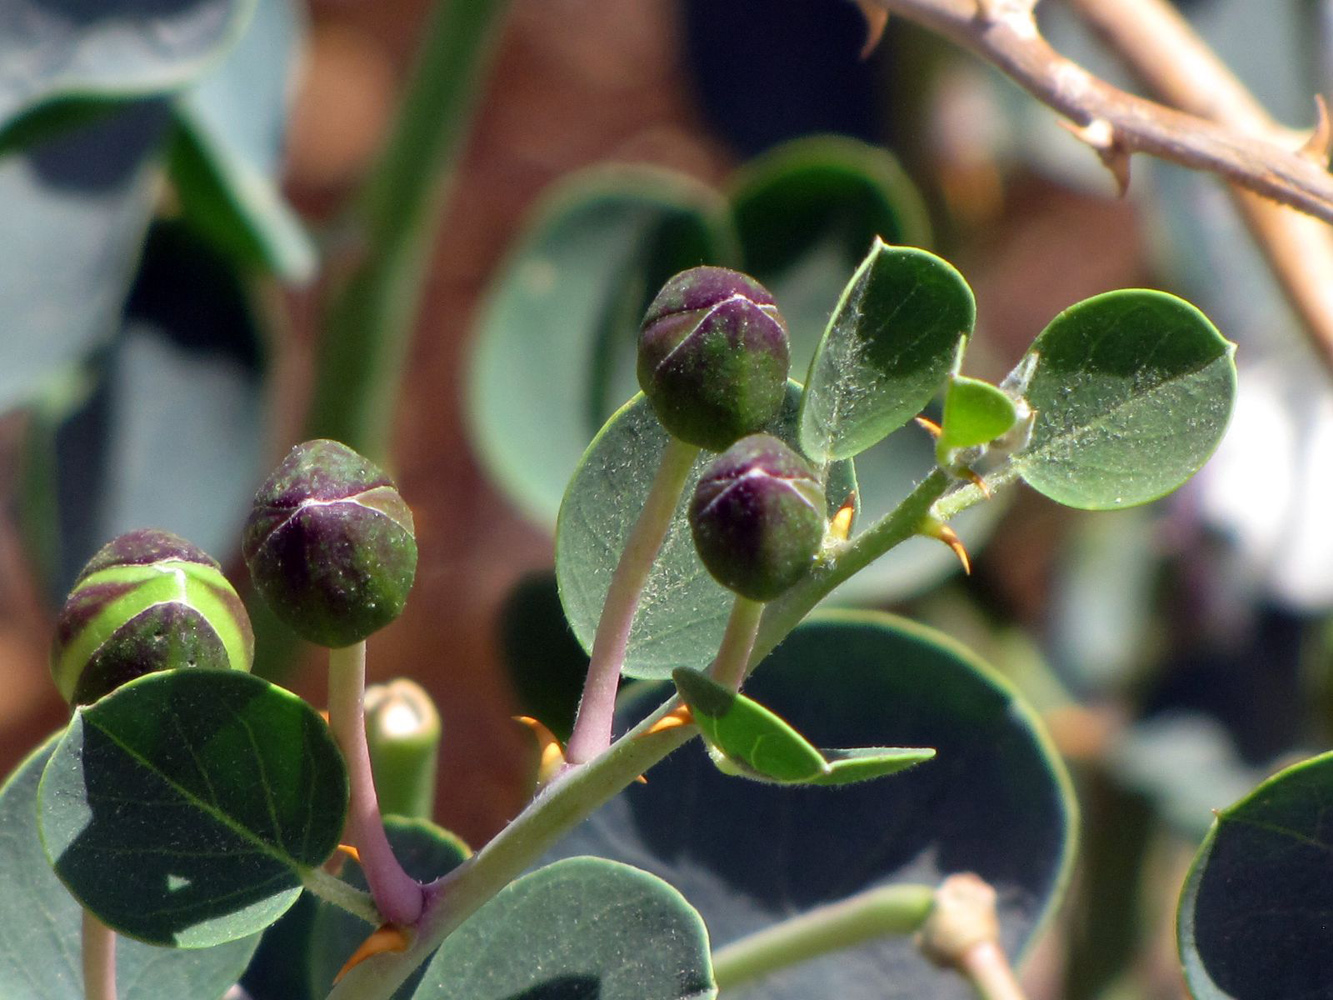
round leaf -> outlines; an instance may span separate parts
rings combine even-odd
[[[999,388],[983,381],[956,375],[950,381],[946,394],[938,448],[942,451],[951,449],[968,448],[985,444],[1003,435],[1012,428],[1017,418],[1017,412],[1013,400]]]
[[[62,882],[113,929],[151,943],[200,948],[252,934],[275,921],[299,896],[302,870],[322,863],[337,845],[346,813],[347,781],[344,764],[326,724],[306,702],[267,682],[239,671],[180,670],[146,675],[76,713],[45,770],[38,795],[42,842]]]
[[[1106,509],[1136,505],[1159,498],[1180,486],[1201,467],[1219,443],[1228,421],[1235,392],[1234,348],[1195,307],[1167,293],[1147,290],[1121,290],[1086,299],[1057,316],[1033,344],[1028,356],[1036,365],[1023,395],[1037,415],[1030,444],[1013,459],[1021,477],[1038,491],[1061,504],[1086,509]]]
[[[1281,771],[1240,801],[1219,813],[1197,854],[1182,895],[1178,920],[1179,947],[1189,987],[1196,1000],[1285,1000],[1333,997],[1333,952],[1329,951],[1327,914],[1333,910],[1333,884],[1327,877],[1333,834],[1327,823],[1329,795],[1333,787],[1333,754],[1324,754]]]
[[[920,412],[935,395],[955,364],[962,341],[970,334],[975,320],[975,305],[970,288],[953,266],[925,250],[890,246],[877,241],[844,290],[810,366],[800,417],[801,448],[816,461],[850,457],[868,448]]]
[[[445,940],[429,965],[413,1000],[540,1000],[594,996],[598,1000],[711,1000],[718,994],[712,980],[708,935],[698,914],[674,888],[654,876],[632,867],[596,858],[576,858],[548,866],[511,884]]]
[[[560,594],[569,623],[584,648],[590,650],[610,582],[627,538],[641,510],[669,438],[641,393],[612,417],[591,444],[571,480],[560,515],[556,540],[556,567]],[[646,582],[632,629],[623,672],[628,676],[666,679],[679,666],[705,667],[716,654],[734,599],[704,568],[696,553],[686,513],[696,481],[713,456],[705,453],[696,460],[657,561]],[[836,511],[856,488],[850,462],[831,467],[826,492],[829,511]],[[785,407],[768,430],[791,444],[799,386],[790,382]]]
[[[37,796],[40,777],[60,738],[58,733],[33,752],[0,788],[0,882],[5,886],[0,896],[0,994],[8,1000],[85,1000],[79,961],[82,909],[56,878],[43,851],[37,825]],[[255,935],[207,949],[169,950],[130,940],[117,942],[117,995],[123,1000],[161,1000],[166,997],[218,1000],[242,974],[260,938]]]
[[[715,947],[864,889],[893,883],[936,884],[946,873],[976,871],[999,891],[1002,941],[1007,952],[1018,955],[1058,897],[1067,873],[1074,816],[1067,780],[1032,713],[1005,683],[967,651],[939,633],[884,614],[825,613],[794,631],[747,681],[746,692],[778,712],[818,745],[902,744],[937,747],[937,757],[891,779],[831,789],[738,781],[720,774],[697,745],[680,750],[592,817],[556,849],[558,855],[593,853],[637,863],[676,885],[702,913]],[[871,943],[779,973],[734,991],[733,1000],[807,1000],[814,996],[844,1000],[964,1000],[972,995],[966,982],[925,962],[909,940],[898,938]],[[635,716],[652,706],[640,700]]]
[[[701,261],[724,262],[726,236],[710,221],[719,211],[717,196],[703,187],[657,171],[623,169],[591,173],[560,189],[550,200],[491,288],[479,328],[469,376],[469,415],[475,445],[490,473],[523,511],[540,524],[553,525],[566,485],[590,439],[614,409],[636,390],[632,375],[634,335],[650,297],[673,272]]]

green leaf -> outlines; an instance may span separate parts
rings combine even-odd
[[[0,994],[7,1000],[84,1000],[80,962],[81,908],[59,882],[44,854],[37,827],[37,796],[40,777],[60,738],[57,733],[25,759],[0,789],[0,901]],[[258,934],[209,949],[169,950],[126,939],[117,943],[117,995],[123,1000],[160,1000],[167,997],[216,1000],[240,977],[258,943]]]
[[[569,738],[589,666],[589,657],[571,631],[563,612],[554,570],[538,570],[520,580],[505,600],[500,613],[500,652],[521,713],[539,719],[563,743]]]
[[[1289,767],[1266,781],[1246,797],[1219,813],[1197,854],[1182,893],[1177,923],[1180,952],[1191,994],[1198,1000],[1285,1000],[1333,997],[1333,954],[1328,947],[1328,913],[1333,911],[1333,884],[1327,876],[1329,855],[1333,852],[1333,833],[1328,826],[1328,804],[1333,786],[1333,754],[1324,754]]]
[[[760,280],[774,293],[791,332],[793,369],[805,371],[832,309],[852,272],[878,237],[889,244],[929,245],[929,223],[921,196],[893,156],[882,148],[837,135],[800,138],[778,147],[741,167],[729,186],[732,215],[742,245],[743,269]]]
[[[949,637],[883,613],[822,613],[793,632],[747,681],[746,691],[796,726],[816,745],[933,745],[938,757],[889,780],[836,788],[790,787],[731,779],[719,773],[702,750],[685,747],[652,769],[646,786],[631,786],[558,846],[554,855],[596,854],[636,863],[676,885],[702,913],[715,948],[824,904],[887,884],[936,884],[948,872],[976,871],[999,891],[1002,943],[1009,954],[1019,956],[1061,893],[1070,864],[1074,804],[1065,773],[1034,715],[1007,683]],[[729,1000],[808,1000],[812,997],[874,997],[878,1000],[968,1000],[972,995],[966,982],[925,962],[908,939],[880,940],[782,972],[729,994]],[[655,706],[656,699],[640,698],[621,717],[627,724]]]
[[[570,481],[556,532],[556,568],[561,598],[571,627],[585,649],[590,649],[613,573],[630,531],[640,513],[668,439],[641,393],[612,417],[591,444]],[[623,672],[628,676],[667,679],[678,666],[704,667],[713,659],[724,632],[734,596],[714,580],[697,557],[686,513],[696,481],[713,456],[702,453],[693,467],[657,561],[646,582],[633,625]],[[832,466],[826,489],[829,511],[836,511],[856,488],[850,462]],[[785,407],[768,430],[792,444],[799,386],[789,382]]]
[[[72,5],[44,0],[10,0],[4,15],[4,30],[0,31],[0,64],[11,68],[0,81],[0,129],[47,101],[128,99],[159,94],[181,87],[205,72],[233,43],[253,10],[255,0],[170,0],[149,4],[128,0],[101,0],[97,3]]]
[[[282,196],[280,185],[285,124],[304,32],[303,16],[291,0],[260,0],[248,28],[223,63],[176,101],[177,129],[172,150],[172,175],[185,217],[224,250],[243,261],[272,271],[289,281],[302,282],[314,275],[316,252],[302,225]]]
[[[868,448],[917,414],[934,396],[956,362],[960,346],[973,328],[976,309],[970,288],[952,265],[923,250],[890,246],[878,241],[847,285],[811,363],[800,419],[800,438],[803,450],[817,461],[850,457]]]
[[[470,849],[454,835],[426,820],[389,816],[385,820],[386,831],[395,855],[407,873],[419,881],[427,883],[453,870],[471,854]],[[320,902],[313,922],[311,946],[308,959],[310,996],[323,998],[332,987],[334,977],[373,929],[359,919],[332,904]],[[361,867],[352,860],[344,865],[341,877],[358,888],[367,888]],[[423,965],[398,990],[394,996],[403,1000],[412,996],[425,971]],[[290,961],[300,961],[297,956],[289,956]]]
[[[112,928],[152,943],[201,948],[251,934],[275,921],[299,896],[302,870],[321,864],[337,845],[346,812],[348,778],[327,725],[307,703],[268,682],[241,672],[180,669],[144,676],[76,713],[45,770],[38,795],[42,841],[63,883]]]
[[[933,749],[876,747],[826,750],[817,749],[775,713],[746,696],[730,690],[697,671],[682,668],[672,672],[672,678],[721,771],[778,783],[846,784],[894,773],[934,757]]]
[[[157,177],[152,158],[164,134],[169,109],[161,102],[141,102],[88,126],[0,160],[0,200],[6,207],[0,230],[0,322],[0,413],[35,396],[50,379],[108,338],[118,328],[121,309],[133,275],[140,244],[151,213]]]
[[[598,1000],[711,1000],[718,994],[712,982],[708,934],[698,914],[672,886],[636,868],[595,858],[575,858],[545,867],[512,883],[445,940],[428,967],[412,1000],[555,1000],[586,997]]]
[[[1211,455],[1226,428],[1235,394],[1234,348],[1194,306],[1166,293],[1147,290],[1121,290],[1086,299],[1057,316],[1032,345],[1026,363],[1036,362],[1023,396],[1037,414],[1030,445],[1013,459],[1020,476],[1038,491],[1061,504],[1086,509],[1106,509],[1136,505],[1159,498],[1185,483]]]
[[[952,450],[973,447],[989,443],[1012,429],[1017,419],[1017,412],[1014,401],[999,388],[981,380],[955,375],[950,380],[946,393],[940,436],[937,443],[937,450],[942,456]]]
[[[474,443],[491,475],[531,519],[546,526],[554,523],[567,482],[591,438],[614,409],[638,390],[633,377],[635,336],[646,305],[661,284],[677,270],[703,262],[725,263],[730,254],[730,236],[714,221],[721,209],[715,193],[674,175],[643,169],[621,169],[590,172],[561,187],[549,200],[492,287],[480,322],[468,382],[468,410]]]

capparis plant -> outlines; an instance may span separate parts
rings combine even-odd
[[[256,587],[278,616],[329,652],[328,714],[243,669],[247,663],[247,621],[213,561],[177,537],[146,531],[112,541],[86,568],[70,596],[53,652],[53,675],[75,704],[70,724],[31,755],[0,791],[0,830],[21,875],[0,900],[0,941],[22,932],[24,947],[0,949],[5,997],[221,996],[511,1000],[515,997],[659,998],[849,996],[1013,997],[1006,955],[1017,959],[1059,897],[1068,874],[1076,822],[1066,776],[1031,708],[976,655],[936,631],[877,612],[815,612],[831,590],[895,545],[922,535],[967,553],[950,520],[1021,479],[1058,502],[1091,509],[1136,505],[1174,490],[1204,463],[1225,427],[1235,386],[1231,346],[1193,306],[1162,292],[1125,289],[1075,304],[1048,324],[1010,378],[995,386],[962,374],[974,310],[967,282],[936,255],[877,241],[845,287],[800,382],[790,379],[781,304],[751,277],[713,267],[674,276],[645,314],[639,341],[643,388],[608,419],[572,475],[559,516],[557,568],[567,620],[591,657],[568,743],[528,719],[543,756],[532,800],[514,821],[476,852],[430,821],[429,778],[441,732],[434,710],[411,688],[365,692],[366,639],[400,612],[414,577],[416,551],[409,505],[382,470],[341,443],[318,439],[295,447],[257,494],[242,545]],[[884,515],[858,524],[857,456],[891,433],[936,437],[937,465]],[[912,419],[940,396],[942,423]]]

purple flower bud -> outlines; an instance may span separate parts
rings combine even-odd
[[[787,330],[770,293],[749,276],[718,267],[699,267],[678,274],[666,284],[650,306],[642,324],[637,368],[639,383],[663,426],[678,439],[718,452],[745,435],[759,430],[775,415],[784,397],[789,363]]]
[[[806,575],[822,542],[827,521],[824,490],[811,466],[783,442],[767,434],[754,434],[737,442],[710,464],[698,482],[688,511],[696,548],[705,567],[724,586],[751,600],[768,602]]]

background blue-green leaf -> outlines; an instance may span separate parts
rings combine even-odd
[[[1107,293],[1079,302],[1056,317],[1031,346],[1037,361],[1024,395],[1037,416],[1029,446],[1013,459],[1020,474],[1031,486],[1057,502],[1089,510],[1130,506],[1156,499],[1177,488],[1199,469],[1216,448],[1227,425],[1235,393],[1234,348],[1193,305],[1164,292],[1131,289]]]
[[[863,612],[821,615],[796,630],[753,674],[745,690],[788,719],[817,746],[901,745],[937,747],[937,757],[890,779],[832,789],[782,787],[732,779],[719,774],[699,745],[690,744],[653,769],[644,786],[635,786],[598,812],[557,848],[557,855],[593,853],[638,863],[671,882],[699,909],[717,947],[783,919],[876,885],[936,882],[947,873],[974,870],[999,890],[1002,941],[1010,953],[1020,953],[1059,896],[1069,866],[1074,807],[1062,766],[1049,748],[1037,720],[1010,687],[968,652],[939,633],[886,615]],[[734,1000],[807,1000],[814,996],[843,1000],[963,1000],[972,996],[966,982],[925,962],[908,939],[879,941],[803,965],[734,991]]]
[[[1181,956],[1190,990],[1197,1000],[1316,1000],[1333,997],[1333,954],[1328,947],[1328,914],[1333,911],[1333,884],[1327,876],[1329,855],[1333,850],[1328,805],[1333,788],[1333,754],[1324,754],[1285,769],[1218,815],[1196,857],[1182,895],[1177,927]]]
[[[27,757],[0,790],[0,880],[5,888],[0,894],[0,994],[7,1000],[85,1000],[79,960],[82,909],[55,876],[43,850],[37,828],[37,795],[39,780],[59,738],[58,733]],[[165,949],[130,940],[117,942],[117,993],[120,1000],[162,1000],[169,997],[196,1000],[217,1000],[241,976],[260,938],[256,935],[206,949]]]
[[[635,335],[645,308],[662,283],[676,271],[704,262],[724,263],[734,254],[727,231],[717,221],[722,203],[714,192],[672,174],[621,167],[581,176],[555,193],[492,287],[478,331],[469,377],[469,415],[477,448],[489,471],[527,515],[547,527],[554,523],[566,485],[589,441],[613,411],[638,390],[633,378]]]
[[[619,410],[589,447],[571,481],[561,511],[556,541],[556,567],[562,602],[571,627],[585,649],[590,649],[609,585],[627,537],[641,510],[669,437],[642,394]],[[712,455],[704,452],[695,462],[657,561],[646,582],[631,634],[623,673],[633,677],[667,678],[677,666],[706,667],[717,651],[735,597],[714,580],[697,557],[686,513],[693,487]],[[829,511],[836,511],[856,487],[850,462],[832,466],[826,489]],[[787,402],[769,430],[793,444],[797,386],[789,382]]]
[[[512,883],[445,940],[428,966],[412,1000],[558,1000],[575,997],[602,1000],[711,1000],[718,994],[712,982],[708,936],[698,914],[677,891],[648,872],[597,858],[576,858],[545,867]]]
[[[919,413],[933,398],[956,361],[961,341],[971,333],[975,318],[975,305],[970,288],[953,266],[925,250],[876,243],[846,287],[812,361],[800,418],[800,438],[803,450],[817,461],[850,457],[866,449]]]
[[[322,863],[338,844],[348,802],[346,770],[326,724],[310,706],[289,692],[243,672],[186,669],[146,675],[77,712],[46,767],[38,794],[42,842],[62,881],[111,927],[148,942],[200,948],[252,934],[276,920],[299,896],[302,870]]]

